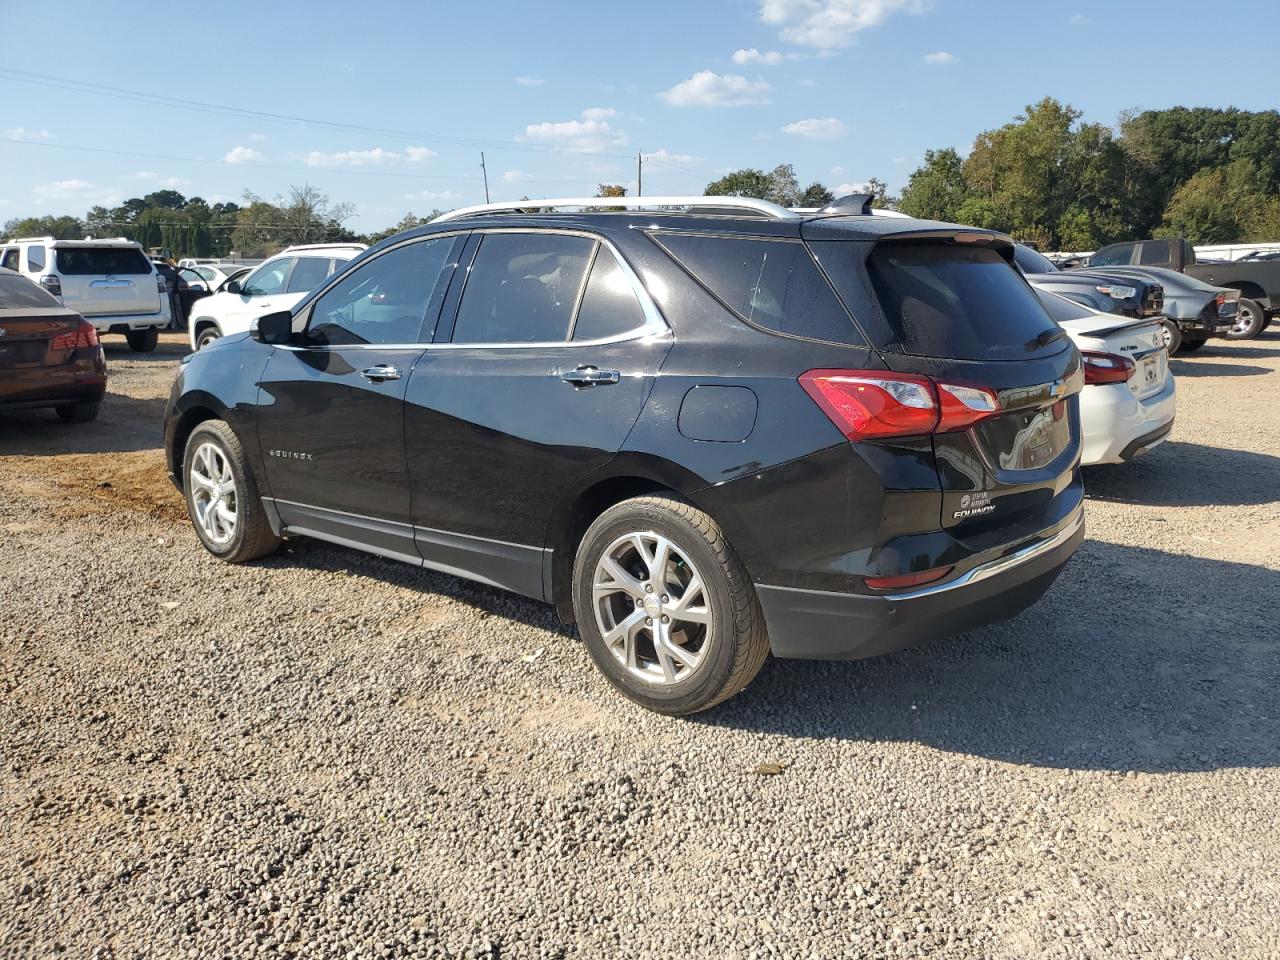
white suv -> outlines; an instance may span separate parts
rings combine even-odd
[[[266,314],[290,309],[331,275],[367,248],[363,243],[295,245],[264,262],[242,280],[227,282],[222,292],[199,300],[193,305],[189,328],[192,348],[198,350],[220,337],[249,331],[253,321]]]
[[[52,237],[6,239],[0,246],[0,265],[19,272],[38,284],[66,307],[80,313],[100,333],[123,333],[132,349],[147,352],[154,350],[158,342],[158,332],[170,322],[165,282],[140,245],[124,238],[90,240],[59,240]]]

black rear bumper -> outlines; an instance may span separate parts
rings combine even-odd
[[[898,597],[862,595],[756,585],[775,657],[813,659],[855,659],[879,655],[1009,619],[1035,603],[1054,581],[1084,538],[1083,513],[1074,513],[1069,520],[1039,543],[1021,547],[978,568],[995,571],[983,578],[964,583],[965,577]]]

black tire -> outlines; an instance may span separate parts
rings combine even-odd
[[[1187,338],[1182,340],[1179,349],[1180,352],[1193,352],[1203,347],[1207,341],[1206,339],[1191,339]]]
[[[1236,323],[1225,335],[1227,339],[1232,340],[1253,339],[1266,327],[1266,314],[1260,304],[1253,300],[1247,299],[1239,299],[1239,316]]]
[[[239,439],[228,424],[219,420],[208,420],[199,424],[188,438],[183,457],[183,487],[188,513],[198,537],[209,552],[228,563],[244,563],[274,552],[282,542],[270,526],[256,485],[256,481]],[[227,542],[219,543],[212,539],[200,523],[194,501],[196,484],[192,479],[193,460],[198,449],[206,443],[213,443],[225,457],[235,483],[235,501],[236,521],[233,533]]]
[[[202,328],[198,334],[195,341],[195,350],[199,351],[221,336],[219,328],[215,324],[211,324]]]
[[[125,335],[127,343],[132,350],[145,353],[154,351],[158,344],[159,331],[157,327],[151,327],[143,329],[127,331]]]
[[[715,521],[705,513],[671,495],[659,494],[629,499],[606,510],[588,529],[576,553],[573,581],[573,601],[578,626],[589,654],[610,683],[628,698],[654,712],[678,716],[706,710],[743,690],[758,673],[770,651],[762,611],[749,577]],[[593,587],[598,563],[612,544],[628,534],[650,531],[668,539],[701,575],[705,605],[711,616],[701,639],[701,661],[685,676],[663,683],[651,683],[632,674],[605,644],[597,614]]]
[[[1181,345],[1182,341],[1182,334],[1180,329],[1176,323],[1171,320],[1166,319],[1161,322],[1164,329],[1167,352],[1171,356],[1177,352]]]
[[[64,423],[84,423],[92,421],[98,417],[101,406],[101,401],[93,401],[61,405],[55,408],[57,415]]]

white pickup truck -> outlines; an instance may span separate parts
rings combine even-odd
[[[147,353],[157,347],[159,330],[170,322],[165,281],[139,244],[123,238],[107,239],[61,240],[49,237],[7,239],[0,246],[0,265],[23,274],[56,298],[62,305],[79,313],[101,333],[122,333],[133,350]]]

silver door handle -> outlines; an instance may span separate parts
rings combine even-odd
[[[620,372],[615,370],[601,370],[593,366],[582,366],[569,373],[564,374],[560,379],[579,388],[607,384],[617,384],[620,379]]]
[[[401,379],[401,373],[399,369],[393,366],[385,364],[381,364],[361,370],[361,376],[372,382],[381,382]]]

